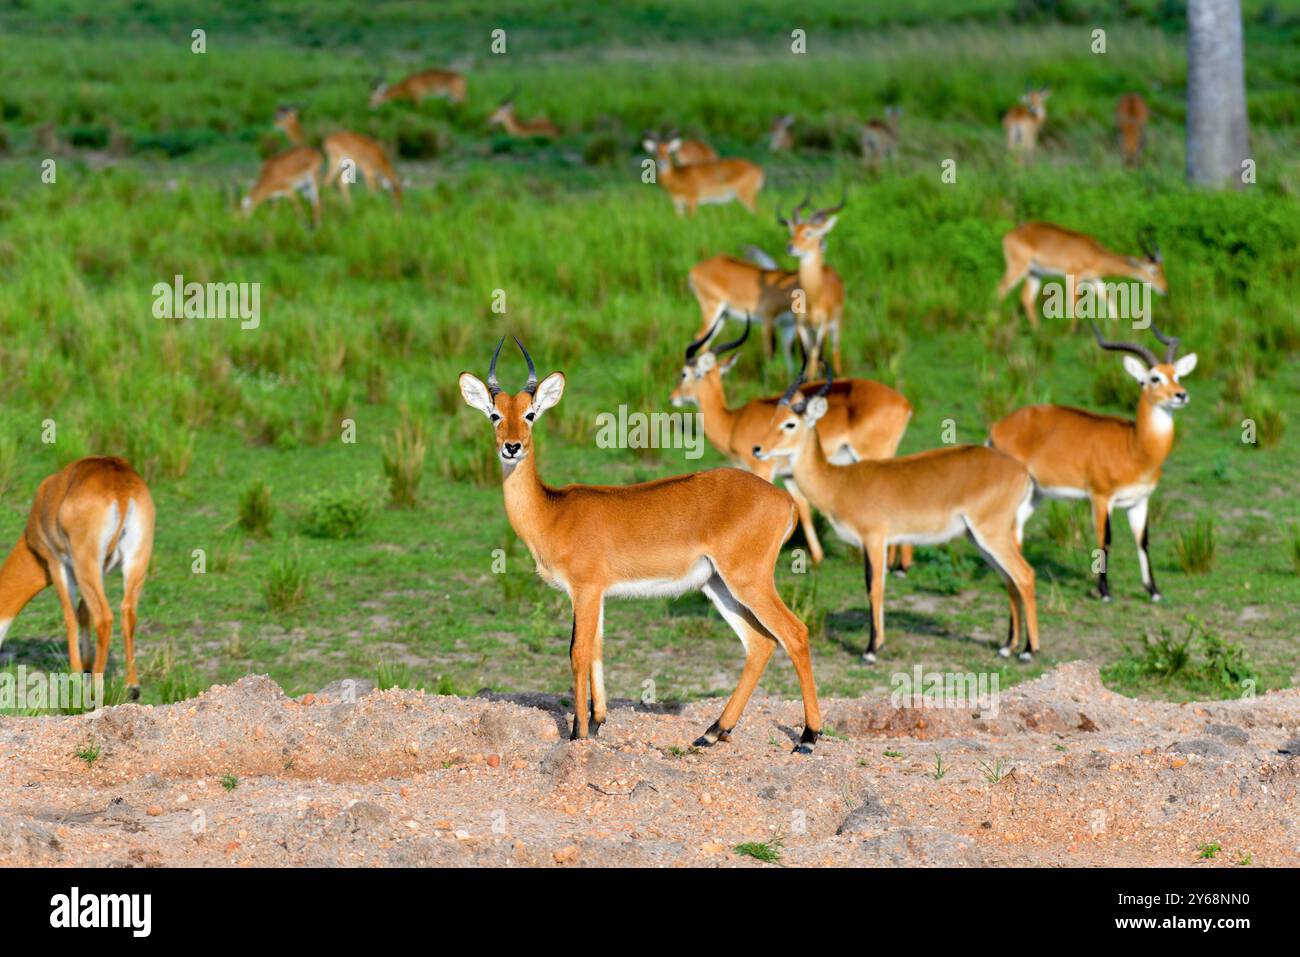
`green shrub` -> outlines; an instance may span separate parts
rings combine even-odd
[[[270,536],[272,521],[276,511],[273,505],[271,488],[263,481],[259,479],[249,486],[241,496],[239,504],[238,524],[241,529],[256,537],[265,538]]]
[[[361,482],[352,488],[333,489],[320,491],[308,501],[302,524],[303,532],[312,537],[338,540],[355,538],[361,535],[369,525],[374,517],[376,492],[368,483]]]
[[[1208,574],[1212,569],[1214,564],[1216,545],[1215,523],[1210,515],[1199,517],[1192,526],[1180,529],[1176,542],[1176,550],[1181,568],[1188,574]]]
[[[309,585],[310,575],[298,550],[294,548],[282,554],[272,562],[263,584],[263,592],[268,608],[274,612],[289,612],[300,608],[306,601]]]

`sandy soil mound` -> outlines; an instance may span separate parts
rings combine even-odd
[[[886,699],[825,699],[822,709],[832,730],[810,758],[790,754],[802,718],[799,704],[756,694],[732,740],[696,753],[689,744],[720,713],[720,700],[667,709],[616,701],[598,740],[569,743],[561,699],[539,694],[453,698],[406,691],[376,692],[366,681],[336,683],[314,695],[290,700],[269,678],[249,677],[170,707],[126,705],[79,717],[0,718],[0,865],[760,865],[733,849],[742,842],[772,842],[786,865],[1300,865],[1300,690],[1287,690],[1245,700],[1185,705],[1131,700],[1104,690],[1093,666],[1073,662],[1001,695],[995,709],[898,707]],[[1213,858],[1201,858],[1204,845],[1219,845]]]

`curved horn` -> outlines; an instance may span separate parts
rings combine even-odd
[[[1149,366],[1158,365],[1159,361],[1151,350],[1139,344],[1127,342],[1109,342],[1102,337],[1100,330],[1094,320],[1092,324],[1095,337],[1099,345],[1105,350],[1127,352],[1145,360]]]
[[[496,368],[499,355],[505,340],[505,336],[503,334],[495,350],[490,364],[486,383],[488,387],[490,394],[494,396],[502,391],[496,373]]]
[[[830,390],[833,383],[833,371],[831,365],[823,359],[822,362],[826,377],[823,386],[819,388],[815,395],[817,397],[825,396]]]
[[[809,187],[803,200],[792,211],[792,218],[795,223],[801,222],[801,211],[806,209],[810,205],[811,193],[811,188]]]
[[[713,337],[719,329],[721,324],[726,317],[720,314],[712,326],[709,328],[703,336],[693,341],[685,350],[685,359],[687,363],[691,362],[698,353]]]
[[[746,340],[750,332],[751,320],[750,314],[747,312],[745,317],[744,330],[740,337],[730,342],[715,346],[712,351],[717,355],[721,355],[742,345]]]
[[[847,187],[843,185],[841,200],[837,206],[818,210],[810,217],[810,222],[820,223],[828,217],[837,213],[844,209],[847,201]]]
[[[1180,343],[1179,337],[1175,336],[1166,337],[1152,321],[1150,328],[1152,332],[1159,341],[1166,346],[1165,363],[1172,363],[1176,356]]]
[[[514,340],[522,353],[527,365],[528,371],[528,377],[525,385],[523,391],[530,395],[534,394],[538,384],[538,380],[534,364],[528,352],[520,340],[515,335]]]
[[[802,361],[799,374],[792,384],[786,390],[778,401],[778,405],[789,405],[791,399],[796,391],[803,385],[806,380],[806,373],[808,356],[803,346],[802,339],[800,339],[800,348]]]

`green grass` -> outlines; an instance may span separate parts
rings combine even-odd
[[[778,837],[764,842],[746,842],[736,845],[733,850],[738,855],[747,856],[764,863],[780,863],[783,846],[783,840]]]
[[[492,61],[471,4],[454,0],[432,17],[405,1],[352,7],[333,0],[291,15],[276,5],[233,4],[207,16],[208,53],[188,52],[195,5],[113,1],[92,7],[57,1],[0,10],[0,52],[9,82],[0,94],[0,400],[0,536],[17,539],[39,479],[82,453],[122,453],[149,477],[160,516],[139,634],[145,702],[170,701],[249,672],[268,672],[295,695],[391,661],[404,686],[564,691],[569,687],[567,599],[542,585],[506,523],[489,427],[460,400],[458,373],[483,373],[498,336],[518,333],[545,372],[560,368],[570,377],[565,399],[538,424],[536,449],[547,480],[624,483],[723,464],[711,449],[697,462],[672,449],[641,455],[595,446],[595,415],[618,407],[663,410],[699,315],[684,278],[698,259],[755,243],[785,259],[773,214],[812,186],[817,197],[850,196],[826,252],[847,283],[846,367],[900,386],[917,409],[900,451],[935,448],[951,420],[961,441],[983,442],[991,413],[1045,399],[1131,416],[1137,387],[1085,332],[1028,334],[1015,297],[995,303],[1002,232],[1027,217],[1057,220],[1130,251],[1142,226],[1154,223],[1173,291],[1154,316],[1201,357],[1152,508],[1151,554],[1165,602],[1147,603],[1128,531],[1116,535],[1109,565],[1113,604],[1089,604],[1091,520],[1085,503],[1058,504],[1029,523],[1024,548],[1038,574],[1043,654],[1004,683],[1081,656],[1107,668],[1107,682],[1124,692],[1184,697],[1188,689],[1129,667],[1136,630],[1177,630],[1189,610],[1213,633],[1246,650],[1261,690],[1290,684],[1300,579],[1293,564],[1297,444],[1282,412],[1300,401],[1293,299],[1300,244],[1296,4],[1246,4],[1252,140],[1261,181],[1245,193],[1197,194],[1183,187],[1184,38],[1154,0],[1109,23],[1109,54],[1094,57],[1080,39],[1087,4],[1070,4],[1066,23],[1019,13],[1019,2],[807,3],[797,12],[767,0],[722,23],[700,1],[581,5],[580,16],[558,16],[559,0],[501,6],[512,54]],[[895,669],[989,670],[1005,628],[1006,592],[970,545],[920,549],[910,577],[888,579],[882,664],[861,665],[867,629],[860,557],[821,523],[828,559],[810,578],[778,563],[778,587],[811,623],[818,689],[827,696],[881,692]],[[312,232],[282,203],[241,222],[230,211],[266,151],[283,147],[269,115],[284,100],[302,101],[309,136],[348,126],[432,159],[397,161],[410,186],[400,218],[386,199],[358,193],[351,213],[327,194],[323,228]],[[614,602],[606,608],[605,670],[611,696],[636,697],[651,679],[662,701],[730,693],[742,659],[735,637],[701,597]],[[639,182],[638,132],[672,124],[765,165],[758,217],[731,205],[679,221],[659,188]],[[188,280],[261,283],[262,323],[154,318],[152,288],[179,273]],[[470,102],[369,112],[364,99],[372,76],[465,57]],[[1039,162],[1019,170],[1004,160],[998,117],[1031,80],[1054,86]],[[855,122],[893,101],[905,107],[900,159],[878,176],[838,145]],[[482,128],[487,109],[518,78],[525,112],[546,112],[566,130],[557,145],[509,144]],[[1155,112],[1143,167],[1125,171],[1111,142],[1114,98],[1131,87],[1146,92]],[[63,625],[48,591],[17,619],[4,647],[21,661],[56,658]],[[786,373],[750,350],[726,381],[732,402],[782,389]],[[770,158],[761,139],[773,116],[791,110],[820,135],[816,147]],[[1213,576],[1183,569],[1178,534],[1205,514],[1214,518]],[[778,654],[763,680],[770,692],[796,695],[794,669]],[[789,53],[791,19],[810,33],[807,57]],[[58,182],[44,185],[35,172],[47,154],[58,161]],[[522,382],[521,363],[503,352],[502,383]],[[1242,419],[1259,422],[1259,443],[1242,443]],[[957,159],[957,183],[940,182],[939,163]],[[506,315],[493,312],[494,290],[506,292]]]

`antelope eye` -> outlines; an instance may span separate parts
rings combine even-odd
[[[528,422],[534,421],[536,417],[536,413],[531,411],[526,413],[525,418]]]
[[[490,420],[494,423],[499,422],[502,418],[499,413],[494,412],[490,414]]]
[[[783,424],[783,428],[786,430],[792,430],[796,427],[796,423],[793,421],[788,421]]]

